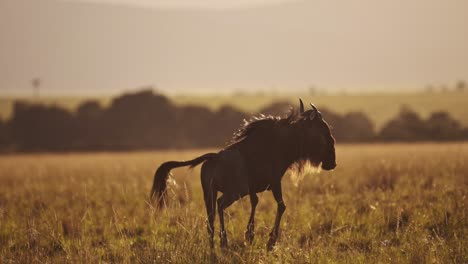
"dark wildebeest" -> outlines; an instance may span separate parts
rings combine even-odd
[[[227,237],[224,224],[224,210],[234,202],[244,196],[249,195],[251,203],[251,212],[245,236],[248,241],[252,243],[254,236],[254,219],[255,211],[258,200],[256,193],[271,190],[277,203],[277,212],[275,221],[266,249],[271,250],[277,239],[281,218],[286,208],[282,196],[281,179],[287,169],[294,165],[300,170],[308,162],[316,166],[320,164],[324,170],[333,170],[336,166],[334,140],[328,125],[322,118],[321,114],[313,104],[311,110],[305,111],[301,99],[299,113],[292,111],[288,118],[268,117],[262,116],[245,123],[234,136],[233,143],[218,153],[208,153],[189,161],[171,161],[163,163],[157,170],[154,177],[154,182],[151,193],[152,200],[157,201],[159,206],[163,206],[167,180],[171,169],[184,166],[194,167],[202,163],[201,174],[201,181],[208,218],[207,227],[210,238],[210,244],[213,248],[214,225],[216,205],[219,213],[221,247],[227,246]],[[217,198],[218,191],[222,192],[221,196]]]

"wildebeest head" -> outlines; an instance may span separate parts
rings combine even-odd
[[[304,111],[304,106],[302,101],[300,98],[300,118],[298,122],[300,129],[303,133],[303,141],[304,145],[302,147],[307,158],[314,163],[322,163],[322,168],[325,170],[333,170],[336,166],[335,145],[335,140],[331,133],[329,125],[323,119],[321,114],[315,106],[311,104],[312,109]]]

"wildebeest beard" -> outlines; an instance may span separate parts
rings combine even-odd
[[[288,170],[295,185],[297,185],[300,180],[307,174],[312,173],[319,172],[321,169],[322,160],[321,159],[319,153],[315,152],[316,150],[313,146],[309,146],[305,143],[305,139],[299,137],[295,139],[298,140],[298,145],[300,146],[296,154],[300,157],[293,159],[296,161],[291,164]]]
[[[296,173],[301,174],[308,171],[310,169],[320,170],[320,164],[321,162],[314,161],[309,159],[302,159],[298,161],[297,161],[290,166],[289,169],[290,171],[294,171]]]
[[[320,165],[321,164],[307,159],[303,159],[294,163],[289,167],[288,171],[291,179],[294,185],[297,187],[298,185],[303,179],[305,175],[313,173],[317,173],[321,171]]]

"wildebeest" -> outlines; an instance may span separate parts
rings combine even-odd
[[[275,222],[266,249],[271,250],[277,239],[281,218],[286,208],[282,196],[281,180],[285,172],[294,164],[300,171],[302,166],[308,162],[316,166],[320,166],[325,170],[331,170],[336,167],[335,146],[335,140],[331,133],[329,125],[322,119],[322,115],[312,103],[312,109],[305,111],[302,100],[300,100],[300,112],[293,111],[285,118],[261,116],[246,122],[234,135],[232,143],[224,149],[217,153],[208,153],[189,161],[169,161],[162,164],[155,173],[153,186],[151,192],[151,199],[157,202],[160,207],[165,205],[166,182],[171,169],[184,166],[194,167],[202,163],[201,174],[201,181],[204,194],[204,199],[208,217],[207,225],[211,248],[213,245],[215,212],[217,205],[220,223],[220,241],[221,247],[226,247],[228,243],[224,223],[224,210],[234,202],[249,194],[251,205],[251,212],[244,237],[251,243],[254,238],[254,221],[255,211],[258,201],[257,193],[271,190],[277,203],[277,212]],[[223,194],[218,198],[216,197],[219,191]]]

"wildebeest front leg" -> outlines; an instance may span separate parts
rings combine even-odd
[[[225,232],[224,219],[224,209],[225,209],[230,206],[233,202],[237,200],[236,196],[223,194],[217,201],[219,218],[220,224],[220,243],[221,247],[227,247],[228,244],[226,230]]]
[[[254,238],[255,232],[254,233],[255,226],[254,219],[256,207],[258,203],[258,195],[257,197],[256,193],[250,193],[251,211],[250,217],[248,222],[245,234],[245,239],[250,243],[252,243]]]
[[[267,244],[267,249],[268,251],[272,250],[272,249],[276,242],[278,237],[279,230],[281,218],[286,208],[282,196],[281,184],[277,184],[277,185],[272,186],[272,192],[275,199],[277,203],[277,212],[274,226],[270,234],[270,236],[269,240]]]

